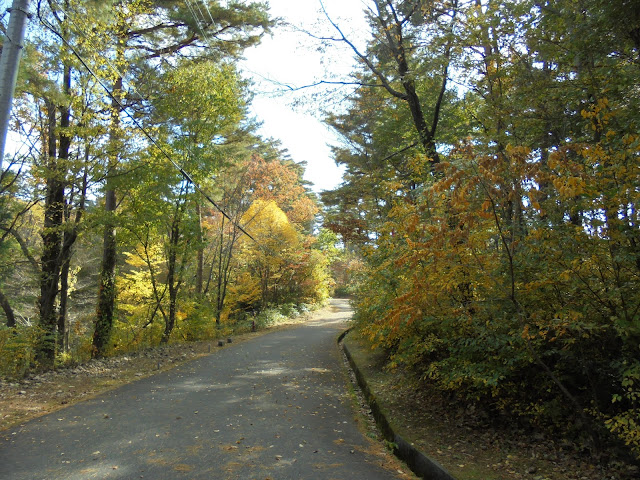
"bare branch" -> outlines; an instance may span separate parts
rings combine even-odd
[[[4,238],[7,234],[11,234],[15,239],[18,243],[23,253],[29,262],[36,272],[40,270],[40,267],[37,261],[30,252],[28,246],[26,242],[15,228],[11,227],[0,226],[0,230],[5,232]]]
[[[393,96],[403,100],[407,100],[407,95],[393,88],[386,77],[371,61],[368,57],[361,53],[358,49],[344,34],[340,28],[331,18],[326,10],[324,3],[320,0],[320,4],[324,14],[327,19],[338,33],[340,34],[340,40],[348,45],[356,55],[359,58],[366,64],[369,69],[381,82],[383,87]]]
[[[403,153],[419,145],[420,142],[417,141],[407,146],[388,155],[381,160],[383,162],[389,160],[394,157]]]
[[[342,42],[344,38],[318,36],[307,30],[299,28],[299,27],[292,26],[294,29],[294,31],[301,32],[314,39],[324,41],[338,42]]]
[[[386,3],[390,10],[395,21],[396,25],[402,25],[400,24],[404,22],[401,22],[397,14],[397,12],[391,0],[386,0]],[[378,9],[379,11],[379,6]]]
[[[166,29],[173,29],[188,26],[182,22],[174,22],[172,23],[162,23],[154,25],[150,27],[145,28],[136,30],[131,30],[125,33],[127,36],[131,38],[142,36],[147,34],[152,33]]]
[[[440,90],[438,98],[434,107],[433,121],[432,122],[431,133],[435,136],[436,131],[440,115],[440,112],[447,86],[448,82],[448,70],[450,62],[450,46],[448,46],[446,54],[447,62],[446,62],[442,76],[442,81]]]
[[[433,136],[435,136],[443,100],[446,90],[448,82],[448,73],[451,57],[452,42],[449,40],[446,45],[445,54],[446,62],[443,70],[441,87],[438,98],[434,107],[434,112],[431,131]],[[454,9],[451,17],[450,32],[453,36],[453,24],[458,11],[458,2],[456,0],[453,4]]]
[[[166,47],[158,49],[152,49],[145,47],[136,47],[139,49],[146,50],[152,53],[146,56],[145,55],[145,59],[149,59],[161,57],[161,56],[178,52],[186,47],[193,46],[193,43],[199,39],[198,35],[194,32],[192,35],[173,45]]]
[[[305,89],[311,88],[322,85],[336,85],[347,86],[352,85],[361,87],[384,88],[384,85],[380,84],[367,83],[363,82],[333,81],[322,80],[311,84],[304,85],[299,87],[293,87],[289,85],[280,83],[279,84],[291,91],[297,91]]]

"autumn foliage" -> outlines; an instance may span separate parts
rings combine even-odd
[[[516,413],[548,428],[570,428],[586,442],[596,442],[603,425],[639,452],[640,364],[638,348],[640,341],[640,255],[638,239],[637,217],[640,137],[628,134],[621,136],[608,128],[607,119],[614,115],[604,100],[583,115],[594,123],[596,130],[605,132],[597,144],[569,144],[553,153],[545,165],[526,147],[508,147],[502,156],[479,155],[471,145],[460,145],[439,168],[442,178],[410,201],[399,201],[392,207],[375,249],[364,249],[370,265],[370,280],[364,282],[358,303],[358,320],[373,342],[388,349],[390,366],[417,369],[424,381],[474,401],[486,402],[497,409]],[[513,201],[519,203],[516,209],[506,207]]]
[[[130,221],[126,223],[129,248],[124,252],[125,266],[118,281],[120,317],[114,342],[116,347],[126,349],[139,344],[151,344],[174,337],[186,340],[214,337],[223,331],[238,327],[247,328],[256,315],[267,309],[288,305],[312,304],[324,301],[329,296],[330,280],[326,256],[314,246],[314,238],[308,231],[317,210],[316,200],[300,182],[301,171],[296,164],[275,159],[266,160],[255,153],[249,158],[218,169],[219,192],[217,204],[226,214],[203,202],[198,192],[185,191],[176,196],[175,186],[156,196],[158,204],[143,198],[153,194],[148,190],[154,183],[151,179],[141,187],[142,197],[132,194],[126,205]]]
[[[346,140],[335,156],[347,169],[344,185],[324,195],[330,227],[360,252],[367,266],[357,287],[357,327],[387,353],[387,367],[413,373],[421,386],[448,393],[453,401],[471,402],[556,434],[566,435],[577,445],[593,453],[621,443],[640,458],[640,222],[638,211],[640,175],[640,142],[636,90],[638,50],[638,19],[606,2],[468,2],[435,2],[418,15],[406,1],[375,2],[370,17],[373,33],[362,69],[353,78],[371,83],[386,81],[395,88],[360,89],[352,94],[349,112],[329,116],[329,122]],[[410,73],[421,112],[406,104],[410,82],[397,73],[406,66],[398,62],[400,47],[412,66]],[[439,156],[420,146],[426,123],[435,133]],[[439,77],[446,87],[441,96],[434,95],[433,81]],[[442,77],[443,65],[449,68],[449,81]]]
[[[203,11],[185,7],[184,2],[69,2],[39,4],[26,39],[11,128],[22,143],[18,152],[0,163],[0,376],[20,377],[33,369],[50,369],[61,363],[76,362],[175,341],[216,338],[235,329],[249,329],[253,318],[267,310],[304,311],[328,296],[330,284],[325,254],[315,247],[314,232],[319,201],[303,179],[305,163],[293,161],[276,140],[262,138],[248,110],[252,94],[237,65],[245,49],[256,44],[275,25],[264,2],[207,2],[208,19],[202,22]]]

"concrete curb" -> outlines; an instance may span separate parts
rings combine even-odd
[[[396,432],[396,429],[387,418],[375,395],[371,390],[364,376],[350,353],[346,344],[342,343],[343,350],[354,372],[359,385],[370,407],[375,420],[386,440],[394,443],[394,454],[406,463],[415,474],[423,479],[436,480],[456,480],[453,476],[446,471],[439,463],[417,449]],[[345,336],[352,329],[348,329],[338,337],[338,343],[341,343]]]

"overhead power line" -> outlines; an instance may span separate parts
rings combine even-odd
[[[206,22],[203,12],[199,4],[195,1],[195,6],[191,0],[186,0],[186,4],[192,15],[201,33],[204,40],[210,45],[211,43],[205,28]]]

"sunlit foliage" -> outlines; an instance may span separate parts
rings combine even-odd
[[[450,128],[436,136],[440,163],[429,164],[429,151],[411,144],[411,124],[395,99],[386,97],[383,89],[361,90],[352,96],[350,110],[328,120],[346,140],[336,151],[336,160],[348,168],[343,186],[322,196],[328,205],[328,226],[359,251],[367,267],[357,288],[357,323],[373,344],[386,349],[389,367],[413,371],[425,388],[435,387],[465,401],[511,414],[545,429],[570,435],[578,445],[593,451],[611,444],[612,432],[640,457],[639,385],[640,353],[640,220],[638,215],[640,164],[637,70],[640,25],[637,14],[628,12],[623,23],[612,21],[621,10],[607,2],[500,2],[425,2],[434,7],[423,16],[411,16],[427,30],[443,17],[459,35],[448,39],[450,50],[439,50],[440,60],[454,69],[442,109]],[[434,67],[424,63],[411,72],[418,89],[428,86],[441,71],[437,61]],[[411,2],[385,2],[400,18]],[[353,79],[382,77],[367,65]],[[369,52],[377,52],[384,41],[374,34]]]

